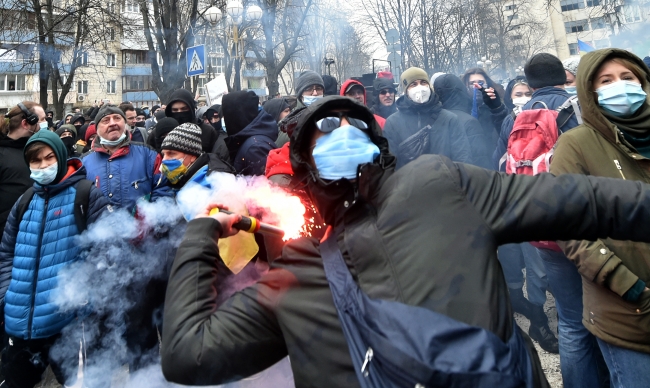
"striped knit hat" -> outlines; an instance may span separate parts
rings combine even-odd
[[[167,134],[162,143],[161,150],[173,150],[199,157],[202,153],[202,142],[201,138],[202,134],[202,130],[198,125],[190,123],[184,123],[175,128]]]

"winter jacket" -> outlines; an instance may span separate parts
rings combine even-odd
[[[145,144],[131,143],[127,138],[122,146],[111,154],[99,144],[99,137],[93,143],[93,150],[84,156],[83,160],[87,173],[87,179],[92,180],[95,184],[109,200],[111,204],[131,210],[135,207],[137,200],[143,198],[152,202],[163,196],[172,196],[166,180],[162,177],[159,171],[162,157]]]
[[[469,114],[472,102],[466,91],[466,87],[460,79],[454,75],[450,74],[445,74],[437,78],[434,83],[434,87],[435,93],[439,96],[443,108],[449,111],[457,116],[466,134],[469,141],[471,153],[471,161],[468,163],[481,167],[491,169],[492,165],[492,154],[496,146],[496,142],[498,138],[498,133],[491,127],[486,128],[482,127],[478,120]]]
[[[265,171],[266,160],[271,149],[277,148],[275,142],[278,135],[278,127],[273,117],[263,110],[261,110],[253,121],[240,131],[233,135],[227,137],[227,143],[232,159],[232,163],[237,174],[246,175],[264,175]]]
[[[29,138],[26,137],[15,140],[10,138],[3,134],[0,134],[0,234],[4,228],[11,209],[16,200],[34,183],[30,178],[30,170],[24,159],[23,150]]]
[[[572,241],[559,244],[566,254],[576,265],[583,278],[583,322],[586,328],[597,337],[613,345],[650,354],[650,291],[644,291],[636,302],[625,301],[622,297],[640,278],[648,288],[650,284],[650,244],[630,241],[625,237],[617,240],[609,238],[592,241]],[[641,66],[641,60],[624,50],[606,49],[591,53],[581,59],[578,83],[578,93],[585,123],[560,136],[551,165],[551,173],[556,174],[576,173],[597,176],[602,176],[650,183],[650,159],[643,156],[624,138],[620,130],[601,111],[593,94],[590,80],[604,60],[613,53]],[[650,110],[650,99],[646,99],[646,105],[640,109]],[[650,88],[646,88],[646,93],[650,94]],[[648,83],[650,78],[646,73]]]
[[[364,105],[368,106],[367,105],[368,103],[366,90],[362,83],[358,81],[350,79],[344,82],[340,90],[340,94],[341,96],[345,96],[345,92],[347,89],[351,84],[358,85],[362,87],[364,91]],[[386,119],[383,117],[376,114],[374,114],[374,117],[377,122],[382,130],[384,127]]]
[[[568,100],[571,96],[563,89],[551,86],[538,89],[532,95],[531,100],[522,107],[522,110],[537,109],[542,109],[543,105],[534,103],[540,101],[546,104],[548,109],[555,110]],[[507,115],[503,121],[496,150],[494,152],[492,157],[493,167],[500,171],[505,171],[505,164],[499,166],[499,161],[507,151],[508,138],[514,126],[514,120],[512,115]],[[578,122],[576,116],[573,114],[560,130],[563,133],[577,126]]]
[[[76,239],[79,233],[74,214],[74,203],[77,184],[86,177],[86,172],[80,160],[75,158],[68,161],[68,177],[54,185],[42,186],[34,183],[34,194],[22,219],[18,219],[17,200],[12,209],[0,246],[0,303],[5,303],[6,332],[10,335],[24,340],[50,337],[58,333],[75,318],[75,311],[60,311],[51,298],[57,287],[58,273],[62,268],[79,259],[79,247]],[[97,188],[91,187],[87,216],[88,225],[94,222],[109,203]]]
[[[467,135],[459,119],[452,113],[442,108],[436,95],[433,92],[428,102],[421,104],[415,103],[406,96],[400,97],[396,103],[399,111],[388,118],[385,125],[383,134],[388,139],[390,151],[397,157],[397,168],[400,168],[423,154],[438,154],[446,156],[457,162],[472,163],[471,149]]]
[[[388,119],[391,115],[397,112],[397,107],[396,102],[390,106],[386,106],[382,105],[380,101],[378,96],[374,97],[375,101],[371,110],[373,114],[385,118],[383,119]]]
[[[185,89],[178,89],[172,93],[166,107],[165,112],[166,117],[174,118],[181,124],[189,122],[199,125],[202,131],[202,147],[204,152],[209,152],[217,154],[223,161],[229,161],[228,149],[225,142],[227,135],[222,131],[216,131],[211,125],[202,123],[195,115],[196,107],[196,103],[193,98],[192,93]],[[184,102],[190,109],[189,113],[184,112],[178,113],[172,113],[172,104],[179,101]],[[189,120],[183,120],[182,117],[185,113],[189,116]]]

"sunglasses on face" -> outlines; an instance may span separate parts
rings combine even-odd
[[[341,120],[344,116],[350,124],[355,127],[362,130],[368,129],[367,123],[360,119],[350,117],[345,114],[342,114],[338,116],[334,116],[326,117],[317,121],[316,124],[317,128],[322,132],[329,133],[341,126]]]
[[[380,96],[381,95],[392,94],[396,93],[392,90],[388,89],[383,89],[379,91]]]

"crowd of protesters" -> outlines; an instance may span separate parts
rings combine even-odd
[[[296,387],[401,386],[549,386],[532,340],[546,352],[559,354],[564,387],[645,387],[650,385],[650,190],[650,62],[622,49],[602,49],[562,62],[552,54],[536,54],[527,61],[522,75],[501,86],[482,69],[469,69],[462,75],[436,73],[430,77],[422,68],[407,68],[396,81],[390,72],[379,72],[371,87],[351,78],[341,83],[307,70],[295,80],[295,96],[279,96],[264,102],[251,90],[226,93],[220,104],[198,107],[190,90],[176,90],[165,104],[148,107],[103,103],[55,120],[54,113],[29,100],[9,108],[0,126],[0,316],[3,336],[0,387],[35,387],[49,365],[60,384],[75,384],[78,354],[57,358],[50,353],[66,328],[83,320],[89,310],[61,311],[53,300],[60,271],[80,259],[79,236],[104,216],[122,208],[138,217],[139,203],[174,199],[184,218],[184,240],[169,253],[175,256],[164,281],[152,281],[130,312],[124,333],[127,348],[157,352],[163,375],[171,382],[189,385],[223,384],[253,375],[288,357]],[[264,177],[305,204],[309,228],[304,237],[287,241],[237,231],[236,224],[250,211],[245,207],[211,215],[210,209],[224,204],[195,204],[186,194],[192,186],[214,189],[214,175]],[[550,292],[558,315],[557,335],[551,328],[544,307]],[[532,153],[537,139],[548,146],[544,154],[517,160],[516,153]],[[527,334],[512,320],[516,312],[531,321]],[[147,366],[144,359],[129,363],[131,373]],[[552,141],[541,135],[548,124],[555,132]],[[532,136],[525,149],[516,149],[523,136]],[[534,174],[519,173],[517,168],[533,166]],[[533,114],[553,119],[532,121]],[[162,323],[154,318],[162,310]]]

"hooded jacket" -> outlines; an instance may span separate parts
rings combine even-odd
[[[86,172],[80,159],[71,159],[66,162],[67,157],[65,148],[60,141],[56,144],[44,140],[53,148],[59,165],[59,172],[53,184],[43,186],[34,182],[34,194],[22,219],[18,219],[17,200],[12,209],[0,245],[0,304],[5,303],[6,332],[10,335],[25,340],[32,339],[47,338],[60,332],[62,328],[74,319],[75,311],[59,312],[57,305],[52,302],[50,297],[57,287],[57,275],[62,268],[79,259],[79,247],[76,239],[79,233],[75,222],[74,205],[77,184],[85,178]],[[108,205],[108,201],[97,188],[91,187],[87,215],[89,224],[95,221]]]
[[[388,153],[388,145],[367,108],[340,97],[330,97],[309,106],[291,140],[291,163],[297,179],[305,184],[320,214],[334,227],[343,228],[338,242],[345,261],[362,290],[372,298],[390,300],[429,309],[465,323],[487,329],[505,341],[518,327],[513,323],[508,291],[496,254],[498,245],[534,240],[581,238],[592,239],[606,235],[650,241],[650,195],[650,185],[575,175],[510,176],[451,161],[441,155],[426,155],[395,172],[395,158]],[[184,384],[217,384],[257,373],[289,354],[297,387],[354,387],[359,385],[325,275],[317,239],[302,238],[288,242],[279,258],[271,263],[271,269],[255,284],[232,296],[217,308],[215,283],[220,260],[215,238],[221,234],[221,224],[212,218],[191,220],[173,264],[165,301],[162,349],[162,371],[169,381]],[[323,184],[307,158],[314,128],[308,124],[338,109],[346,109],[372,125],[368,135],[382,152],[373,162],[359,166],[356,183],[344,180]],[[534,371],[533,387],[548,386],[531,341],[526,343]]]
[[[470,164],[489,169],[492,169],[492,161],[491,157],[496,145],[498,134],[493,128],[483,128],[477,119],[467,113],[471,108],[472,102],[466,91],[466,87],[460,79],[454,75],[450,74],[445,74],[438,77],[434,82],[434,91],[439,96],[443,109],[447,110],[456,115],[465,131],[469,142],[471,153],[471,159]]]
[[[189,122],[199,125],[202,131],[202,147],[204,152],[211,152],[217,154],[223,161],[229,161],[228,149],[225,143],[226,134],[222,131],[217,131],[210,125],[204,124],[195,117],[196,105],[192,93],[185,89],[178,89],[171,94],[170,99],[166,107],[165,112],[166,117],[174,118],[181,124]],[[172,104],[179,101],[184,102],[190,108],[189,112],[172,113]]]
[[[0,134],[0,234],[4,228],[11,209],[13,205],[18,199],[33,183],[30,177],[30,168],[25,164],[23,156],[23,150],[30,137],[25,137],[14,140],[3,134]]]
[[[345,97],[345,92],[350,85],[358,85],[363,88],[364,98],[364,102],[363,104],[367,106],[368,101],[367,100],[367,93],[365,88],[361,82],[354,80],[350,79],[345,81],[342,86],[340,90],[340,95]],[[373,113],[375,119],[381,128],[383,129],[385,124],[386,119],[383,117]]]
[[[386,119],[391,115],[396,112],[397,112],[396,101],[393,101],[393,104],[389,106],[385,106],[379,101],[380,97],[379,92],[383,89],[392,89],[396,92],[392,77],[390,78],[378,78],[373,81],[373,96],[371,112]],[[397,94],[393,97],[397,100]]]
[[[246,175],[264,175],[266,163],[270,150],[277,148],[275,142],[278,136],[278,127],[273,117],[262,109],[253,120],[242,130],[229,136],[227,140],[228,147],[232,156],[232,163],[237,174]]]
[[[398,158],[396,168],[400,168],[423,154],[438,154],[446,156],[456,162],[472,163],[471,149],[467,135],[459,119],[452,113],[442,108],[437,95],[432,91],[429,101],[422,104],[415,103],[405,95],[399,98],[396,103],[399,110],[387,119],[384,129],[384,135],[388,140],[391,152]]]
[[[647,288],[650,284],[650,244],[607,238],[594,241],[571,241],[560,244],[568,258],[574,262],[583,278],[583,322],[586,328],[597,337],[613,345],[650,354],[650,291],[645,290],[636,301],[625,301],[622,296],[641,280]],[[650,160],[639,153],[625,138],[615,123],[616,119],[606,113],[599,107],[595,94],[592,79],[601,64],[613,56],[626,59],[636,64],[645,71],[644,90],[650,96],[650,71],[639,58],[624,50],[616,49],[603,49],[589,53],[582,58],[578,68],[577,87],[584,123],[576,128],[560,136],[551,165],[551,173],[556,174],[576,173],[650,183]],[[650,97],[633,117],[650,113]]]

